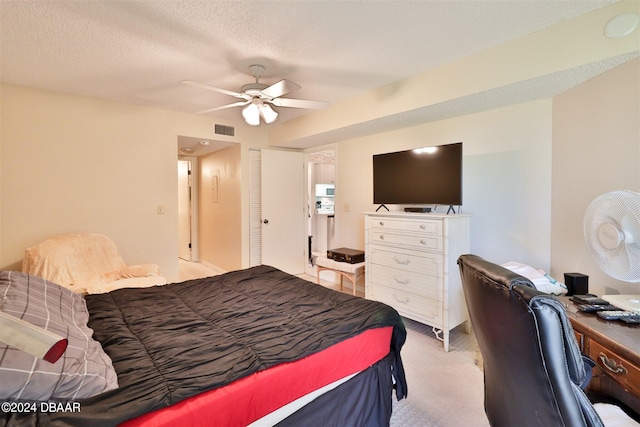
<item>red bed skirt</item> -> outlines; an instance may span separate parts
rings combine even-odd
[[[325,350],[294,362],[281,364],[233,382],[226,386],[203,393],[163,409],[146,414],[121,424],[122,427],[168,427],[178,425],[185,427],[245,426],[291,402],[315,390],[347,376],[362,371],[385,357],[390,351],[392,326],[368,330],[356,336],[341,342]]]

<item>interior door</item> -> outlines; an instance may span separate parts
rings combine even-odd
[[[191,202],[191,162],[184,160],[178,160],[178,210],[179,232],[179,257],[187,261],[191,261]]]
[[[304,164],[304,155],[300,152],[269,150],[261,150],[261,201],[262,221],[261,228],[262,248],[261,253],[262,263],[273,266],[291,274],[300,274],[304,272],[305,255],[305,241]]]

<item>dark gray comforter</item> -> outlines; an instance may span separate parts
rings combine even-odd
[[[322,350],[371,328],[394,326],[390,350],[398,398],[406,397],[406,383],[399,353],[407,334],[398,313],[386,305],[333,291],[267,266],[260,266],[208,278],[151,288],[118,290],[105,294],[86,296],[86,302],[91,316],[89,325],[111,359],[118,374],[119,388],[83,401],[81,413],[28,414],[14,417],[9,425],[37,425],[113,426],[123,421],[167,406],[283,362],[293,361]]]

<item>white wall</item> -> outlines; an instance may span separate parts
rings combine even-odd
[[[375,210],[372,200],[372,154],[463,141],[463,213],[473,213],[471,243],[472,252],[499,263],[516,259],[547,270],[550,264],[551,155],[551,100],[542,100],[460,117],[337,143],[336,210],[336,245],[364,249],[364,224],[362,212]],[[446,206],[437,209],[446,213]]]
[[[635,59],[554,98],[553,103],[553,190],[552,233],[552,274],[562,277],[565,272],[580,272],[589,276],[589,291],[600,295],[614,293],[629,294],[640,294],[640,286],[612,279],[600,270],[587,251],[583,233],[583,215],[590,202],[599,195],[610,191],[627,189],[640,192],[640,59]]]
[[[0,269],[20,269],[25,248],[53,235],[84,231],[104,232],[115,241],[128,264],[156,262],[170,281],[178,278],[177,166],[177,135],[205,138],[213,137],[213,120],[209,117],[193,115],[7,85],[2,85],[1,99],[0,174],[2,228],[0,232]],[[242,170],[242,240],[248,254],[248,174],[248,151],[250,146],[266,146],[266,130],[237,127],[235,142],[242,142],[241,166]],[[165,207],[164,215],[157,215],[158,204]]]
[[[241,216],[239,214],[241,210],[241,146],[237,144],[209,154],[200,158],[198,175],[199,187],[199,223],[198,227],[200,260],[216,266],[226,271],[236,270],[242,268]]]
[[[599,294],[640,292],[638,285],[614,280],[600,270],[587,252],[582,229],[583,214],[590,201],[599,194],[618,189],[640,190],[640,60],[635,59],[551,99],[531,102],[337,143],[336,245],[364,249],[364,223],[362,213],[377,208],[372,203],[372,154],[402,150],[427,145],[462,141],[464,145],[464,212],[472,214],[471,251],[499,264],[514,259],[541,268],[563,281],[564,272],[580,272],[590,276],[590,291]]]
[[[2,97],[3,91],[3,86],[4,85],[0,84],[0,177],[2,176],[2,134],[3,136],[2,127],[2,117],[3,95]],[[0,242],[1,244],[2,234],[3,203],[2,190],[2,182],[0,178]],[[4,245],[0,244],[0,260],[3,259],[3,246]]]

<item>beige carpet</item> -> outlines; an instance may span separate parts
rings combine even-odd
[[[465,333],[461,327],[454,329],[450,336],[450,351],[445,353],[441,342],[435,338],[430,327],[405,318],[404,322],[407,329],[407,340],[401,352],[405,368],[408,386],[408,397],[398,402],[394,396],[391,427],[484,427],[489,426],[483,407],[483,374],[475,362],[477,356],[474,336]]]
[[[450,335],[450,351],[445,353],[441,342],[435,337],[431,327],[408,319],[403,318],[407,332],[407,340],[401,352],[405,368],[408,386],[408,398],[398,401],[393,397],[393,411],[390,427],[489,427],[484,410],[483,373],[476,363],[478,355],[474,336],[465,333],[462,327],[455,328]],[[333,283],[322,280],[321,284],[337,291],[339,286]],[[315,283],[317,278],[307,275],[300,276]],[[343,292],[352,293],[347,280]],[[363,296],[362,289],[358,288],[358,296]]]

